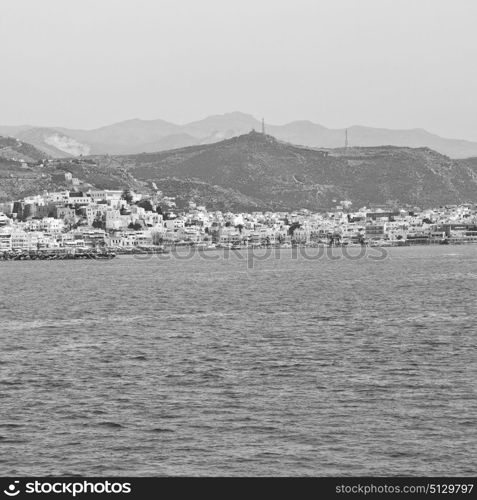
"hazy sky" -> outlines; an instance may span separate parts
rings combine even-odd
[[[0,125],[27,124],[91,128],[130,118],[163,119],[179,123],[200,119],[207,115],[239,110],[277,124],[299,119],[308,119],[330,127],[342,127],[357,124],[393,128],[424,128],[442,135],[477,140],[477,1],[471,0],[141,0],[0,0]]]

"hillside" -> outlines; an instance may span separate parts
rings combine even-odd
[[[147,192],[148,188],[146,184],[136,180],[115,161],[102,158],[101,166],[89,158],[77,159],[49,160],[43,164],[38,162],[30,163],[23,163],[19,161],[9,160],[0,157],[0,202],[17,200],[31,195],[40,194],[44,191],[79,190],[92,188],[105,189],[123,189],[127,187],[142,192]],[[80,179],[80,184],[75,187],[65,181],[65,172],[71,172],[75,178]]]
[[[428,207],[472,201],[477,201],[477,159],[453,160],[428,148],[374,147],[330,149],[315,149],[296,146],[256,132],[219,142],[161,152],[110,156],[98,155],[77,159],[51,160],[42,166],[9,160],[0,160],[0,198],[5,200],[49,190],[66,189],[64,173],[68,171],[81,181],[82,187],[121,189],[127,187],[150,194],[158,189],[168,196],[176,196],[179,208],[185,206],[191,200],[207,205],[210,209],[233,210],[291,210],[303,208],[314,210],[325,210],[334,207],[342,200],[350,200],[355,208],[372,204],[384,204]]]
[[[44,152],[36,148],[30,144],[13,137],[4,137],[0,136],[0,158],[7,160],[14,160],[18,161],[22,160],[26,162],[34,162],[41,161],[49,156]]]
[[[319,150],[295,146],[254,132],[214,144],[197,146],[166,152],[124,156],[116,159],[138,180],[160,184],[158,180],[170,177],[203,182],[239,192],[264,208],[282,209],[307,208],[315,210],[326,209],[345,199],[352,201],[354,206],[389,203],[415,205],[428,207],[477,199],[477,170],[467,161],[456,161],[427,148],[400,148],[391,146],[371,148],[354,148],[327,150]]]
[[[52,191],[61,186],[56,182],[54,182],[50,176],[44,174],[38,165],[30,166],[17,161],[5,159],[0,157],[0,202],[7,201],[12,201],[47,190]]]
[[[179,125],[162,120],[150,120],[132,119],[90,130],[70,129],[62,127],[33,127],[29,126],[13,127],[0,126],[0,134],[11,135],[30,143],[56,158],[93,154],[131,154],[143,152],[161,151],[176,148],[213,143],[248,133],[252,130],[261,130],[261,122],[251,115],[239,112],[233,112],[210,116],[198,121]],[[352,126],[347,129],[349,145],[355,147],[395,146],[402,147],[427,147],[453,158],[464,158],[477,155],[477,142],[444,138],[421,129],[398,130],[360,126]],[[308,147],[331,148],[344,147],[345,129],[331,129],[319,124],[303,120],[281,125],[266,124],[266,132],[280,140]]]
[[[66,135],[55,129],[45,128],[31,128],[33,129],[24,130],[18,133],[17,137],[23,141],[27,142],[51,156],[57,158],[84,155],[91,153],[91,148],[88,144],[84,144],[78,141],[73,137]]]

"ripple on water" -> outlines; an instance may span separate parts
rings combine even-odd
[[[390,248],[386,261],[307,261],[282,252],[279,259],[258,260],[252,270],[241,260],[212,261],[196,258],[179,261],[119,259],[105,263],[2,263],[2,289],[10,292],[2,299],[1,352],[0,474],[6,475],[141,475],[467,475],[476,470],[476,367],[477,253],[474,248],[463,248],[451,256],[448,248]]]

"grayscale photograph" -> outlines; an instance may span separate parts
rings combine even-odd
[[[323,478],[336,494],[417,492],[472,494],[477,462],[477,3],[469,0],[0,0],[0,477],[0,495],[140,494],[134,478],[271,478]],[[24,478],[54,478],[61,482],[32,481]],[[417,478],[452,478],[441,483]],[[391,478],[373,485],[369,478]]]

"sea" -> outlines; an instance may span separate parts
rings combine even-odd
[[[364,250],[314,249],[185,251],[162,255],[119,256],[111,261],[24,261],[0,262],[0,475],[128,476],[320,476],[475,475],[477,465],[477,245],[438,245]]]

